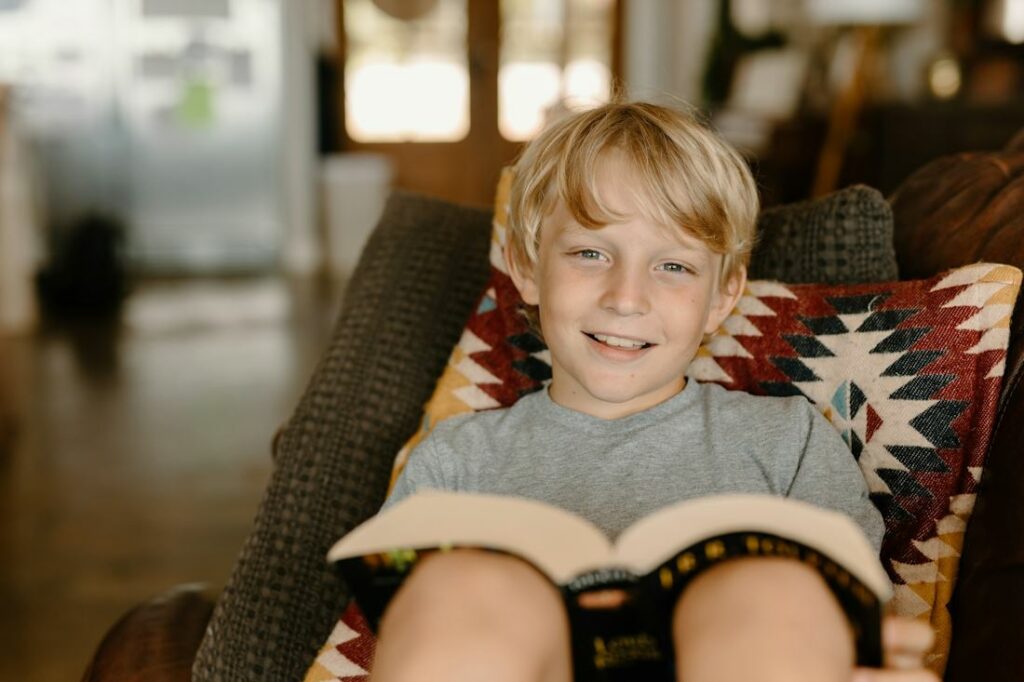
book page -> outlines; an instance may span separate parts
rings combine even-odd
[[[566,583],[578,573],[602,565],[610,557],[611,544],[599,529],[576,515],[541,502],[518,497],[435,491],[431,490],[417,493],[360,525],[334,545],[327,556],[329,561],[387,551],[398,548],[422,548],[453,546],[490,548],[510,552],[531,562],[557,584]]]

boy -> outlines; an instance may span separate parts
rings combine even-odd
[[[548,389],[526,396],[510,408],[453,419],[438,426],[411,456],[385,507],[425,487],[526,496],[556,504],[590,519],[612,537],[653,510],[683,499],[724,492],[752,492],[795,497],[851,515],[878,549],[884,527],[857,465],[836,431],[802,398],[763,398],[687,380],[685,373],[702,340],[722,323],[742,294],[758,208],[756,187],[741,157],[688,115],[654,104],[610,104],[561,119],[529,145],[518,162],[511,194],[506,265],[536,329],[542,333],[551,353],[552,379]],[[392,602],[382,621],[373,680],[570,680],[569,628],[558,593],[526,564],[507,556],[465,550],[434,555],[418,566]],[[797,561],[761,558],[730,561],[698,577],[675,605],[672,624],[679,680],[849,680],[853,663],[852,637],[843,614],[820,577]],[[892,681],[934,679],[919,667],[931,633],[914,623],[892,620],[885,631],[887,662],[900,670],[858,673]],[[591,596],[593,608],[618,596],[611,590]]]

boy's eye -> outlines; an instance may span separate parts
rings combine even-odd
[[[602,254],[598,251],[593,249],[583,249],[576,251],[574,255],[586,260],[598,260],[602,258]]]
[[[668,262],[670,263],[665,263],[660,266],[664,271],[675,273],[684,273],[691,272],[690,268],[680,263],[672,262]]]

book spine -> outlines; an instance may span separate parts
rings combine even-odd
[[[562,589],[569,620],[574,679],[601,682],[625,682],[639,679],[650,680],[674,679],[674,662],[670,628],[671,606],[660,601],[645,580],[625,571],[613,568],[596,571],[580,576]]]

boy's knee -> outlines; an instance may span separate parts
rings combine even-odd
[[[558,594],[538,572],[524,562],[502,554],[473,550],[457,550],[429,555],[417,565],[393,601],[392,606],[400,606],[406,602],[412,602],[420,613],[425,608],[432,610],[500,608],[504,612],[527,599],[542,601],[547,597],[553,598]]]
[[[673,630],[679,661],[707,661],[712,667],[725,656],[737,669],[735,678],[713,677],[709,679],[745,679],[744,658],[754,664],[760,679],[814,680],[847,679],[854,662],[853,635],[842,609],[822,578],[814,569],[793,560],[759,558],[729,561],[698,577],[686,590],[676,605],[673,620]]]
[[[743,609],[763,609],[770,614],[778,607],[785,607],[778,615],[809,615],[845,621],[840,605],[816,570],[798,561],[778,558],[753,558],[728,561],[698,576],[682,595],[676,607],[677,619],[688,605],[701,606],[713,601],[720,613],[723,603]]]
[[[524,562],[505,555],[481,551],[459,550],[429,556],[415,568],[387,609],[381,624],[378,657],[385,656],[389,661],[376,661],[390,671],[383,679],[403,679],[397,672],[404,670],[417,679],[436,679],[429,670],[445,671],[437,679],[516,679],[539,678],[548,670],[560,666],[561,648],[568,652],[568,624],[559,594],[537,571]]]

